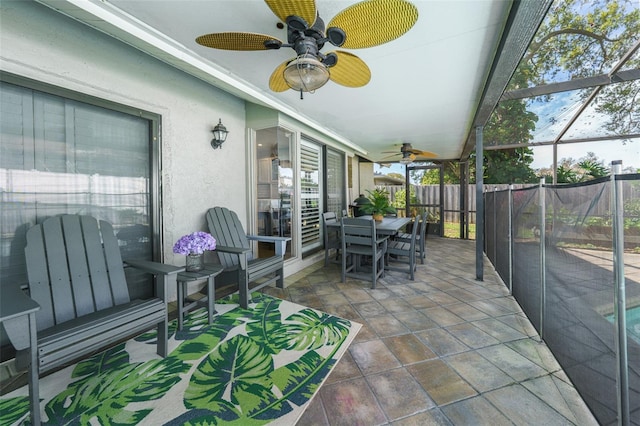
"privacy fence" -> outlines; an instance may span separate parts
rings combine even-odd
[[[461,193],[461,186],[457,184],[448,184],[443,186],[443,192],[441,197],[440,185],[411,185],[411,195],[418,203],[433,206],[438,206],[443,202],[444,216],[444,222],[457,223],[460,221],[460,197],[466,194],[466,204],[470,219],[469,223],[475,223],[476,201],[476,193],[475,185],[467,185],[466,193]],[[390,198],[393,202],[405,196],[404,185],[378,185],[377,187],[386,189],[390,193]],[[506,184],[492,185],[484,185],[484,191],[490,191],[506,189],[510,186]],[[526,184],[520,185],[515,186],[515,188],[520,188],[531,185]],[[435,207],[431,207],[430,210],[436,210]]]
[[[495,268],[596,417],[600,424],[640,424],[640,174],[619,175],[580,185],[541,185],[530,188],[485,192],[485,252]]]

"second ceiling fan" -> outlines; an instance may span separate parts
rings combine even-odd
[[[269,88],[275,92],[281,92],[291,89],[301,92],[312,92],[321,87],[329,80],[347,87],[362,87],[370,81],[371,73],[365,62],[355,55],[345,51],[338,50],[322,54],[321,50],[327,42],[335,46],[350,49],[367,48],[386,43],[403,35],[414,25],[418,17],[417,7],[405,0],[368,0],[357,3],[339,12],[326,27],[316,8],[315,0],[265,0],[269,8],[287,27],[287,44],[269,35],[247,32],[225,32],[206,34],[196,38],[197,43],[204,46],[218,49],[242,51],[274,50],[289,46],[296,52],[296,56],[280,64],[273,72],[269,80]]]
[[[400,148],[400,151],[386,151],[382,153],[394,154],[385,158],[391,158],[400,155],[399,162],[403,164],[408,164],[415,161],[427,161],[438,157],[438,155],[432,152],[414,149],[410,143],[403,143]]]

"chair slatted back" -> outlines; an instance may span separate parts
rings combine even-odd
[[[251,248],[243,227],[236,213],[224,207],[215,207],[208,210],[206,216],[209,229],[216,240],[217,245],[238,248]],[[238,256],[235,254],[225,253],[219,251],[218,254],[221,264],[225,268],[232,268],[238,265]]]
[[[343,244],[347,246],[354,244],[356,245],[369,246],[375,249],[376,243],[376,234],[375,221],[371,219],[349,218],[341,218],[341,223]]]
[[[336,248],[340,243],[340,239],[338,235],[339,231],[338,230],[334,231],[328,229],[327,225],[330,224],[338,223],[337,216],[335,212],[322,212],[325,249],[330,248]]]
[[[426,237],[427,224],[429,213],[425,211],[422,216],[421,221],[421,226],[419,236],[419,237],[423,242]]]
[[[27,233],[27,244],[25,252],[28,275],[30,296],[42,307],[36,314],[38,331],[90,313],[130,301],[123,265],[116,237],[110,224],[104,221],[97,221],[94,217],[75,215],[63,215],[46,219],[43,223],[33,226]]]

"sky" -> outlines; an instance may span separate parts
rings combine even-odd
[[[586,156],[588,152],[593,152],[599,160],[602,160],[605,166],[609,166],[613,160],[622,160],[623,168],[632,167],[640,169],[640,139],[635,140],[624,144],[619,140],[558,145],[558,162],[563,158],[572,158],[577,161],[581,158]],[[538,147],[533,147],[534,156],[533,169],[548,168],[553,164],[553,150],[551,146],[542,146]]]

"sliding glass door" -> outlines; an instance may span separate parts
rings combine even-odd
[[[299,149],[295,150],[296,134],[282,127],[272,127],[255,131],[256,230],[258,235],[273,236],[283,236],[293,238],[287,246],[286,258],[301,257],[317,252],[322,247],[323,241],[321,215],[325,211],[334,211],[340,216],[346,207],[345,194],[345,155],[303,135],[300,142]],[[257,249],[259,257],[269,256],[273,251],[273,244],[260,244]]]
[[[256,131],[257,197],[257,235],[292,237],[292,229],[294,206],[294,187],[292,153],[292,148],[293,133],[281,127],[274,127]],[[258,257],[264,257],[273,253],[273,244],[260,243],[258,247]],[[292,249],[296,245],[288,243],[285,258],[293,257]]]

